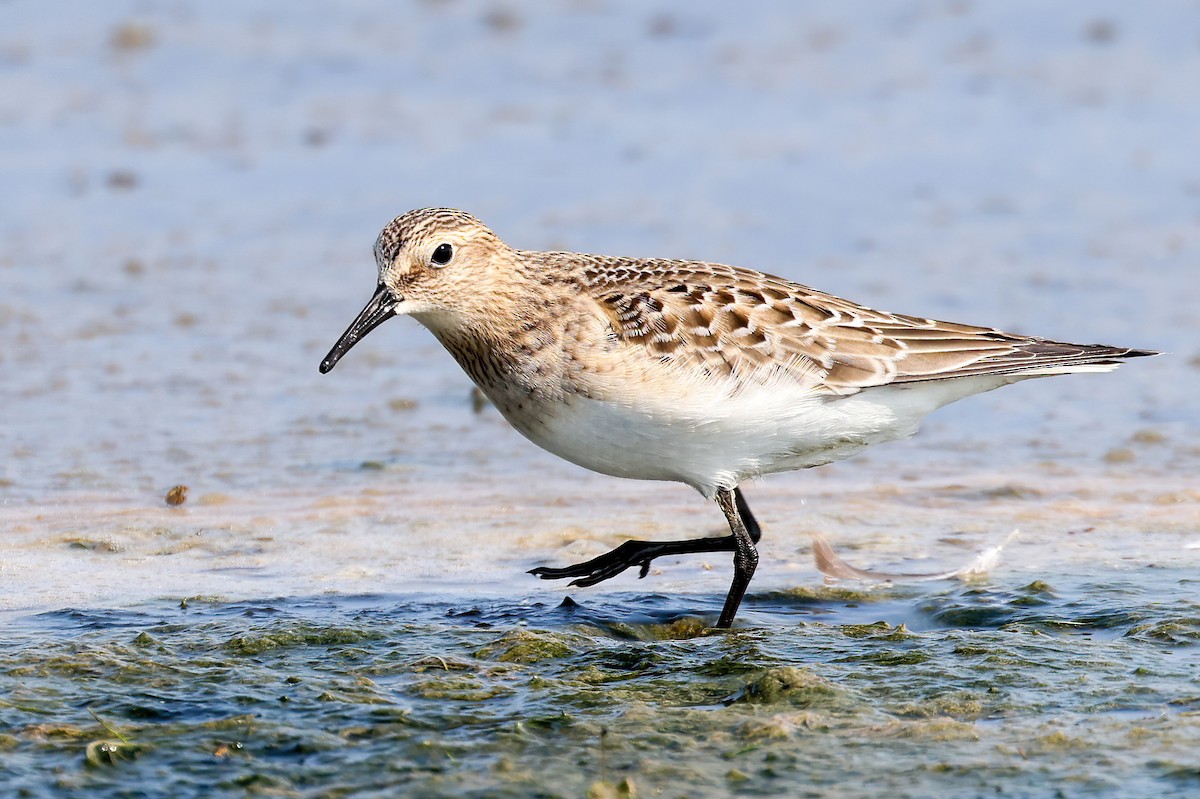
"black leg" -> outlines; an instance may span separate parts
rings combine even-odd
[[[640,567],[639,577],[644,578],[648,573],[651,561],[660,556],[698,553],[736,551],[732,535],[671,542],[657,542],[638,540],[626,541],[611,551],[587,561],[562,568],[537,567],[528,572],[544,579],[576,578],[569,585],[590,586],[617,575],[629,568],[636,566]]]
[[[710,537],[671,542],[656,542],[637,540],[627,541],[609,552],[587,561],[562,568],[538,567],[527,572],[544,579],[576,578],[569,585],[585,587],[597,584],[635,566],[640,568],[639,578],[644,578],[648,573],[651,561],[660,556],[671,555],[737,551],[733,534],[721,537]],[[733,492],[738,512],[755,544],[761,536],[760,527],[750,511],[738,487]]]
[[[562,568],[537,567],[529,572],[543,579],[575,578],[570,584],[584,587],[594,585],[635,566],[640,568],[639,577],[644,578],[648,572],[651,561],[660,556],[701,553],[735,552],[735,576],[718,627],[729,627],[757,565],[757,555],[754,545],[761,539],[761,530],[738,487],[730,491],[718,492],[717,499],[731,528],[731,535],[670,542],[656,542],[637,540],[627,541],[611,551],[587,561]],[[738,529],[746,540],[739,545]]]
[[[735,487],[733,491],[736,507],[741,520],[745,527],[753,543],[757,544],[761,537],[761,530],[758,523],[751,512],[739,487]]]
[[[758,564],[758,556],[755,546],[761,534],[757,524],[737,488],[732,491],[719,490],[715,498],[730,525],[734,547],[734,576],[716,627],[721,628],[731,628],[740,604]]]

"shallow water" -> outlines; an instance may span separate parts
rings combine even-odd
[[[719,609],[712,596],[616,594],[599,601],[549,603],[477,597],[455,602],[373,595],[225,602],[199,598],[103,611],[59,610],[23,619],[0,661],[6,784],[37,796],[48,787],[104,796],[151,784],[168,796],[206,796],[213,788],[290,795],[383,795],[398,788],[422,796],[575,796],[632,786],[637,795],[896,795],[1183,795],[1196,789],[1195,743],[1200,732],[1200,667],[1193,655],[1200,638],[1200,604],[1193,600],[1153,601],[1157,593],[1195,593],[1195,571],[1166,570],[1100,586],[1067,577],[1019,586],[990,583],[928,590],[799,589],[755,596],[747,609],[748,629],[706,636],[704,622],[680,609],[711,615]]]
[[[871,6],[755,3],[731,23],[722,4],[566,3],[547,11],[459,3],[297,5],[141,1],[101,3],[6,2],[0,17],[0,581],[0,769],[7,793],[119,796],[229,793],[525,796],[636,795],[1193,795],[1200,782],[1197,651],[1200,554],[1200,168],[1195,158],[1200,15],[1194,4],[890,2]],[[704,636],[729,583],[727,561],[689,557],[583,591],[533,580],[524,570],[590,558],[630,537],[663,539],[722,533],[720,513],[688,489],[593,476],[537,450],[471,398],[468,380],[415,322],[390,321],[324,377],[315,366],[371,293],[373,237],[389,218],[412,207],[446,204],[474,212],[515,246],[699,258],[749,265],[881,307],[1068,339],[1157,348],[1169,353],[1110,374],[1034,380],[935,413],[917,438],[804,474],[778,475],[745,488],[764,530],[761,565],[734,633]],[[827,586],[812,564],[811,534],[821,532],[851,564],[896,572],[944,572],[1021,530],[982,582]],[[189,486],[184,505],[163,502],[174,485]]]

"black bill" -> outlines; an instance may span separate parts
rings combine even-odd
[[[321,363],[319,369],[322,374],[329,372],[347,352],[373,329],[396,314],[396,307],[398,301],[387,287],[381,283],[368,303],[338,340]]]

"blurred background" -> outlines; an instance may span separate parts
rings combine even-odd
[[[0,676],[0,793],[34,796],[397,796],[978,796],[1194,796],[1197,776],[1200,525],[1200,6],[1193,0],[766,2],[363,0],[323,3],[205,0],[0,0]],[[585,560],[629,539],[724,534],[720,513],[688,488],[595,476],[535,448],[472,398],[469,379],[413,319],[389,321],[324,377],[316,366],[374,290],[373,239],[394,215],[435,204],[471,211],[514,247],[701,259],[754,267],[876,307],[1055,338],[1165,350],[1113,373],[1029,381],[940,410],[917,436],[832,465],[744,486],[763,528],[762,560],[733,632],[706,636],[731,578],[727,559],[675,558],[583,591],[532,579],[525,569]],[[856,565],[896,572],[944,572],[1008,540],[991,572],[972,581],[825,584],[812,561],[816,533]]]
[[[563,2],[350,2],[318,5],[137,0],[56,4],[0,2],[0,333],[0,500],[15,547],[5,556],[36,580],[12,605],[75,589],[77,569],[98,569],[85,597],[133,590],[139,554],[180,553],[183,574],[233,568],[294,581],[297,570],[340,587],[383,547],[409,546],[431,554],[366,576],[413,588],[448,570],[490,580],[547,553],[513,530],[542,531],[557,545],[608,521],[613,496],[664,509],[654,533],[684,535],[665,508],[697,508],[693,525],[706,524],[711,510],[680,487],[639,485],[589,475],[526,444],[491,411],[473,412],[467,378],[412,320],[393,321],[326,377],[315,366],[372,292],[372,242],[387,220],[413,207],[447,205],[473,212],[515,247],[704,259],[755,267],[878,307],[1068,340],[1160,348],[1171,356],[1131,364],[1116,375],[1035,381],[949,408],[931,419],[921,441],[881,448],[856,461],[763,483],[767,515],[808,518],[797,503],[828,480],[855,496],[882,482],[975,475],[1004,485],[1074,474],[1078,491],[1109,479],[1163,481],[1195,519],[1197,495],[1170,482],[1195,472],[1200,370],[1200,114],[1200,11],[1194,3],[909,1],[872,4],[756,3],[731,15],[724,3]],[[159,559],[146,569],[150,595],[178,576]],[[188,504],[169,511],[162,497],[175,484],[190,486]],[[99,548],[127,559],[78,560]],[[331,535],[347,562],[329,565]]]

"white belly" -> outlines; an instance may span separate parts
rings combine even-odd
[[[797,388],[747,391],[734,396],[714,390],[691,393],[684,402],[659,403],[636,397],[626,402],[603,401],[575,396],[549,407],[510,410],[504,414],[517,429],[544,449],[587,469],[619,477],[683,482],[711,498],[718,488],[732,488],[748,477],[821,465],[843,459],[869,445],[913,435],[924,415],[948,402],[1013,381],[1009,378],[988,377],[938,381],[874,388],[847,397],[832,397]]]

